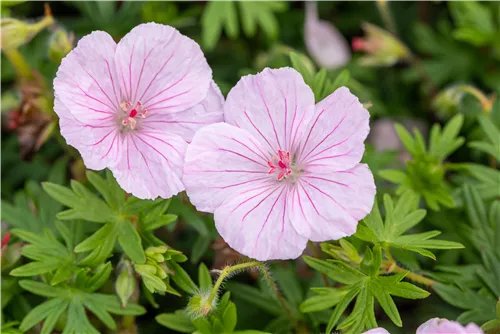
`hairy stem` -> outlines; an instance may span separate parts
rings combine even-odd
[[[272,278],[266,266],[262,263],[258,261],[253,261],[239,264],[232,266],[227,266],[221,271],[219,276],[216,282],[213,287],[208,299],[207,303],[211,305],[217,296],[219,289],[224,280],[232,273],[247,269],[254,268],[258,268],[261,272],[264,278],[271,288],[281,306],[285,311],[292,322],[296,324],[296,321],[286,304],[276,284]]]

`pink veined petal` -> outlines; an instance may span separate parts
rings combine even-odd
[[[278,182],[268,173],[269,169],[267,162],[267,157],[263,146],[248,132],[225,123],[218,123],[204,127],[197,132],[187,150],[185,160],[183,180],[192,203],[201,211],[213,212],[228,198],[248,189],[247,187],[259,189]]]
[[[123,135],[123,141],[120,148],[121,154],[118,164],[111,169],[121,187],[126,191],[141,199],[154,199],[158,197],[168,198],[184,190],[184,187],[181,181],[182,173],[182,167],[187,143],[180,137],[174,134],[142,129],[137,132],[130,132]]]
[[[236,86],[229,93],[224,108],[224,117],[226,122],[239,127],[248,131],[264,145],[267,151],[277,155],[278,150],[292,151],[303,135],[306,126],[313,114],[314,98],[313,93],[298,72],[291,68],[271,69],[267,68],[256,75],[248,75],[240,79]]]
[[[212,81],[206,98],[202,102],[187,110],[175,113],[157,113],[147,117],[141,122],[141,126],[149,128],[167,130],[171,133],[177,134],[190,143],[196,131],[202,127],[211,124],[223,121],[223,110],[224,98],[218,86]]]
[[[198,44],[189,38],[179,33],[175,28],[155,23],[148,23],[139,25],[130,31],[117,45],[115,57],[116,66],[123,98],[129,100],[133,103],[141,101],[149,116],[159,113],[183,111],[194,106],[199,103],[206,97],[211,80],[212,72]]]
[[[332,172],[328,174],[305,173],[301,175],[290,195],[291,196],[290,215],[292,223],[297,232],[313,241],[337,240],[355,233],[358,221],[362,219],[371,211],[376,191],[373,176],[366,164],[359,164],[353,168],[346,171]]]
[[[367,331],[361,334],[390,334],[387,330],[381,327],[379,327]]]
[[[114,56],[116,44],[108,33],[96,31],[80,39],[77,45],[62,61],[54,81],[55,96],[69,111],[79,121],[89,125],[100,125],[102,117],[113,117],[119,109],[120,95],[114,62]]]
[[[290,188],[285,184],[272,184],[266,188],[253,189],[248,186],[249,190],[227,200],[215,211],[214,218],[218,232],[232,248],[249,257],[262,261],[278,259],[295,259],[301,255],[306,246],[307,238],[299,235],[291,225],[287,209],[290,204],[287,194]]]
[[[120,135],[115,125],[113,118],[104,119],[100,121],[100,125],[87,125],[77,120],[57,97],[54,102],[54,110],[60,119],[59,123],[62,135],[66,140],[67,144],[72,146],[79,151],[84,161],[85,166],[90,169],[99,170],[112,166],[116,163],[119,152]]]
[[[465,327],[459,323],[455,321],[451,321],[446,319],[432,318],[418,327],[416,333],[417,334],[447,334],[451,333],[456,334],[481,334],[485,333],[480,329],[480,327],[472,323],[469,324]]]
[[[322,67],[330,69],[340,67],[348,63],[351,58],[350,48],[344,36],[330,23],[319,19],[316,1],[309,1],[305,2],[306,8],[305,31],[305,43],[308,51],[316,62]]]
[[[346,87],[341,87],[316,105],[315,117],[310,122],[305,133],[301,138],[301,146],[298,152],[297,162],[307,171],[321,173],[328,173],[332,171],[346,170],[353,167],[360,162],[364,151],[364,143],[369,131],[369,114],[359,101]]]

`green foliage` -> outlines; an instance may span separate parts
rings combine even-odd
[[[477,2],[450,2],[449,6],[454,20],[457,27],[453,32],[453,36],[455,39],[467,42],[476,46],[483,46],[497,41],[499,27],[494,20],[494,14],[487,6]]]
[[[325,275],[334,281],[345,285],[340,288],[317,288],[312,290],[319,295],[306,299],[301,305],[301,311],[306,312],[315,312],[334,307],[325,330],[330,333],[335,327],[348,333],[360,333],[364,330],[378,327],[374,311],[375,299],[394,324],[401,327],[402,323],[398,310],[392,298],[394,296],[410,299],[417,299],[426,298],[430,293],[402,280],[409,272],[403,272],[388,276],[381,276],[380,273],[385,273],[385,269],[381,271],[382,259],[381,247],[377,245],[373,249],[367,248],[361,260],[357,255],[356,259],[360,262],[347,263],[336,259],[321,260],[305,256],[304,259],[309,266]],[[342,315],[355,298],[354,306],[350,315],[338,324]],[[356,263],[356,267],[351,265]]]
[[[466,232],[477,251],[481,255],[482,265],[476,267],[472,274],[474,284],[477,281],[478,285],[464,284],[458,284],[453,278],[446,282],[454,285],[439,284],[435,288],[440,297],[451,304],[466,311],[459,316],[458,320],[465,323],[470,322],[484,323],[488,321],[487,328],[499,328],[496,320],[499,316],[495,312],[495,305],[500,297],[500,250],[498,246],[500,239],[500,200],[496,200],[487,208],[477,190],[469,185],[464,185],[463,193],[465,202],[465,206],[470,226],[466,226]]]
[[[398,248],[417,253],[424,256],[436,259],[434,254],[428,249],[452,249],[463,248],[463,245],[455,242],[434,239],[434,237],[440,234],[440,231],[430,231],[422,233],[410,234],[405,233],[414,227],[422,221],[426,214],[426,210],[418,209],[418,196],[411,191],[407,191],[399,198],[395,204],[389,195],[385,194],[383,199],[385,211],[385,216],[383,220],[376,202],[371,213],[358,225],[358,229],[355,236],[363,240],[384,246]]]
[[[462,323],[475,322],[486,332],[500,331],[500,169],[500,104],[498,97],[500,90],[500,5],[494,2],[401,3],[375,4],[319,2],[318,7],[322,24],[332,24],[346,40],[353,40],[367,21],[367,37],[374,37],[371,50],[353,50],[353,58],[340,69],[317,68],[318,61],[307,47],[306,18],[303,3],[278,1],[175,2],[69,1],[50,3],[55,23],[50,31],[40,31],[31,41],[23,38],[16,57],[26,62],[25,75],[33,72],[37,81],[26,81],[12,55],[2,50],[2,225],[2,333],[59,333],[154,332],[278,334],[331,332],[358,333],[380,326],[395,334],[406,333],[431,317],[454,317],[458,309],[464,312],[456,319]],[[215,228],[213,215],[197,211],[184,192],[169,199],[143,200],[125,193],[108,170],[102,173],[87,171],[77,151],[67,145],[57,129],[58,117],[52,110],[54,97],[52,83],[61,58],[74,46],[73,33],[77,40],[94,30],[104,30],[117,42],[135,26],[150,21],[170,25],[201,44],[215,80],[225,95],[243,75],[269,68],[291,66],[301,74],[318,103],[340,86],[347,86],[370,112],[370,126],[382,120],[409,123],[416,117],[430,136],[396,125],[396,131],[411,157],[401,169],[400,162],[406,153],[389,141],[384,151],[369,136],[362,162],[368,164],[376,179],[379,202],[360,223],[356,235],[320,244],[321,254],[316,254],[315,243],[299,261],[277,261],[217,286],[211,277],[249,263],[225,244]],[[44,5],[36,2],[2,1],[2,26],[23,32],[29,22],[38,21]],[[384,60],[385,68],[366,68],[367,60]],[[324,50],[337,48],[324,34]],[[435,292],[440,298],[424,298]],[[372,25],[385,23],[385,30]],[[396,183],[395,195],[389,192]]]
[[[234,39],[238,38],[240,33],[240,20],[245,37],[251,37],[255,36],[258,26],[270,40],[275,40],[278,36],[278,23],[275,17],[275,13],[284,12],[287,8],[287,3],[283,1],[262,1],[258,2],[246,1],[226,1],[222,2],[218,1],[209,1],[202,17],[202,41],[206,49],[210,50],[215,47],[219,39],[223,29],[229,38]],[[240,18],[238,18],[236,7],[239,7]]]
[[[100,333],[89,321],[86,310],[90,311],[94,315],[109,329],[116,330],[116,323],[110,314],[125,315],[139,315],[145,313],[145,309],[141,306],[136,304],[129,304],[123,309],[115,295],[108,295],[94,292],[102,286],[108,278],[111,272],[111,267],[109,263],[96,271],[91,277],[86,270],[80,270],[77,275],[74,284],[55,287],[43,283],[30,280],[23,280],[19,282],[22,288],[34,294],[48,298],[48,300],[32,309],[23,320],[19,327],[21,331],[26,331],[43,320],[42,333],[51,333],[58,321],[62,318],[65,324],[64,333]]]
[[[444,162],[446,158],[464,143],[464,138],[458,136],[463,123],[463,115],[455,115],[441,131],[440,125],[436,124],[431,129],[428,148],[427,149],[422,135],[419,131],[415,129],[412,136],[403,126],[399,124],[395,126],[398,135],[405,147],[411,155],[412,159],[408,161],[404,171],[396,170],[385,170],[378,172],[381,177],[398,185],[397,194],[401,194],[406,191],[411,191],[424,199],[429,208],[435,210],[439,210],[440,206],[453,207],[454,203],[451,190],[445,179],[445,173],[446,169]]]
[[[302,76],[305,82],[312,90],[315,96],[316,103],[320,101],[341,86],[346,86],[350,78],[349,70],[342,71],[333,81],[328,75],[326,69],[320,69],[317,73],[311,61],[304,55],[293,52],[290,52],[290,60],[294,69],[296,69]]]
[[[478,119],[482,129],[486,135],[487,140],[483,141],[476,141],[469,143],[469,147],[471,147],[484,152],[490,155],[498,161],[500,162],[500,129],[498,129],[492,121],[482,114]]]
[[[235,329],[237,322],[237,312],[235,304],[230,301],[230,293],[226,292],[220,299],[217,306],[216,312],[212,312],[206,317],[196,317],[198,307],[200,307],[200,301],[205,298],[207,294],[212,287],[212,282],[210,273],[205,265],[201,264],[198,269],[198,287],[191,280],[188,284],[190,293],[194,295],[190,301],[186,310],[178,310],[172,313],[163,313],[156,316],[156,321],[167,328],[183,333],[190,333],[197,331],[202,334],[229,333],[239,333]],[[255,331],[256,334],[264,332]]]

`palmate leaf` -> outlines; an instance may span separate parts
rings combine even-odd
[[[475,148],[488,154],[495,158],[498,161],[500,161],[500,131],[495,125],[492,120],[481,114],[478,118],[479,123],[488,140],[480,141],[476,141],[469,143],[469,147]]]
[[[29,181],[26,185],[25,190],[17,193],[14,198],[14,203],[9,203],[2,199],[1,203],[2,219],[6,221],[13,227],[27,230],[33,232],[41,232],[45,227],[55,231],[54,223],[56,214],[62,209],[62,205],[53,199],[45,192],[44,192],[39,184],[33,181]],[[66,171],[67,159],[60,159],[53,166],[48,177],[49,182],[57,184],[62,184],[66,178]],[[34,205],[35,211],[30,204],[31,203]]]
[[[13,276],[29,277],[55,272],[51,280],[52,285],[58,284],[70,278],[73,273],[76,269],[76,258],[71,248],[68,247],[59,242],[54,234],[51,230],[46,229],[44,234],[41,235],[19,229],[15,229],[10,231],[16,236],[30,244],[22,248],[22,255],[34,261],[16,268],[9,273]],[[63,229],[61,222],[56,226]]]
[[[457,165],[457,169],[465,172],[471,175],[473,179],[472,179],[467,183],[476,190],[482,200],[487,201],[500,197],[500,170],[477,164],[469,163]],[[457,206],[462,207],[464,204],[463,188],[458,188],[454,193],[455,202]]]
[[[26,331],[42,321],[44,322],[41,333],[48,334],[52,332],[57,322],[66,310],[67,312],[66,326],[63,333],[99,333],[90,322],[85,311],[86,309],[92,313],[106,325],[110,330],[116,330],[116,323],[109,313],[120,315],[140,315],[145,313],[145,309],[140,305],[129,303],[126,308],[122,308],[120,303],[116,296],[90,292],[91,288],[83,289],[77,286],[64,286],[52,287],[46,284],[29,280],[22,280],[18,283],[25,289],[31,293],[50,298],[45,302],[40,304],[31,310],[22,321],[20,328],[22,331]],[[104,277],[100,288],[111,272],[111,267],[108,262],[107,270],[103,270],[108,274],[103,276],[98,273],[89,279],[81,278],[78,280],[83,284],[91,287],[97,285],[92,281],[96,276],[99,278]]]
[[[152,201],[143,201],[144,203],[137,204],[137,199],[131,197],[126,201],[125,193],[119,186],[111,173],[107,171],[106,179],[93,172],[88,172],[87,175],[90,182],[103,198],[101,198],[79,182],[71,181],[71,189],[51,183],[46,183],[42,186],[49,195],[71,209],[59,213],[57,217],[62,220],[80,219],[105,224],[99,230],[76,246],[74,251],[78,253],[91,252],[80,263],[80,265],[97,266],[102,263],[110,256],[117,241],[127,255],[136,263],[145,263],[145,257],[141,237],[132,223],[136,212],[130,209],[139,209],[143,210],[156,203]]]
[[[229,38],[234,39],[238,37],[240,33],[240,19],[243,32],[248,37],[253,37],[257,31],[258,26],[269,39],[273,40],[277,38],[278,34],[278,23],[274,13],[286,10],[287,6],[286,2],[282,1],[262,1],[258,3],[254,3],[250,1],[239,2],[229,1],[222,2],[216,1],[208,1],[202,17],[202,38],[203,46],[210,51],[216,46],[223,29]],[[238,14],[237,7],[239,8],[239,16]]]
[[[454,204],[451,190],[445,179],[445,169],[443,165],[444,160],[464,143],[464,137],[458,137],[463,123],[463,117],[460,113],[450,120],[442,130],[439,124],[435,124],[432,128],[430,134],[428,149],[422,135],[418,130],[414,130],[413,136],[401,125],[397,124],[395,128],[401,141],[412,156],[411,160],[407,161],[407,165],[405,170],[383,170],[379,172],[379,176],[391,182],[398,184],[397,195],[410,191],[424,199],[429,208],[437,211],[441,206],[453,208]]]
[[[376,246],[373,251],[367,249],[360,266],[361,270],[350,267],[341,261],[331,260],[321,260],[305,256],[303,257],[306,263],[316,270],[325,274],[329,277],[338,282],[346,285],[340,288],[312,288],[318,295],[305,300],[300,306],[303,312],[317,312],[335,306],[328,322],[326,332],[332,331],[351,302],[356,299],[352,312],[338,325],[337,329],[342,330],[346,333],[360,333],[364,330],[377,327],[374,311],[374,305],[375,299],[396,326],[402,327],[402,323],[398,310],[392,298],[394,296],[410,299],[417,299],[426,298],[430,293],[408,282],[401,282],[408,272],[404,272],[389,276],[379,276],[379,270],[381,258],[380,248]]]
[[[454,249],[463,248],[463,245],[455,242],[433,239],[441,233],[438,231],[429,231],[424,233],[412,234],[404,234],[410,229],[421,222],[426,215],[426,211],[422,209],[418,209],[418,196],[411,191],[407,191],[399,198],[395,204],[388,194],[384,195],[385,216],[383,220],[377,202],[375,202],[373,209],[369,215],[359,224],[355,236],[362,240],[376,244],[380,244],[403,249],[421,254],[421,255],[435,259],[435,255],[428,249]]]

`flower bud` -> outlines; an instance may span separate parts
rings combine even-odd
[[[65,30],[59,28],[53,32],[49,41],[49,46],[48,53],[49,59],[56,64],[59,64],[64,57],[72,50],[74,41],[74,35],[72,32],[68,34]]]
[[[437,112],[439,118],[445,120],[449,118],[458,112],[460,105],[465,93],[459,86],[455,85],[456,86],[449,87],[443,90],[436,95],[432,101],[432,105],[433,109]]]
[[[201,292],[192,296],[189,301],[186,308],[186,312],[194,318],[194,319],[202,317],[206,317],[210,312],[216,308],[217,303],[215,298],[210,302],[210,293],[201,293]]]
[[[123,308],[127,307],[127,302],[134,292],[136,285],[136,280],[132,268],[131,261],[126,260],[122,261],[120,271],[115,284],[115,289],[117,294],[120,299]]]
[[[161,246],[153,247],[149,247],[145,250],[145,254],[148,256],[152,256],[156,254],[164,254],[168,249],[168,247],[163,245]],[[162,262],[164,261],[160,261],[158,262]]]
[[[317,5],[316,1],[307,1],[305,4],[306,8],[305,27],[304,32],[305,40],[305,44],[309,53],[316,63],[322,67],[329,69],[337,68],[343,66],[350,61],[351,57],[349,46],[345,38],[331,23],[319,19]]]
[[[365,38],[353,38],[352,43],[352,47],[354,51],[363,51],[367,54],[360,58],[360,64],[367,66],[391,66],[400,61],[409,60],[412,56],[409,49],[391,33],[374,25],[365,22],[362,27],[365,33]]]
[[[53,24],[54,20],[50,11],[50,7],[46,6],[45,17],[38,22],[30,24],[13,18],[1,18],[1,49],[4,50],[15,49],[25,44],[41,31],[47,27]]]

